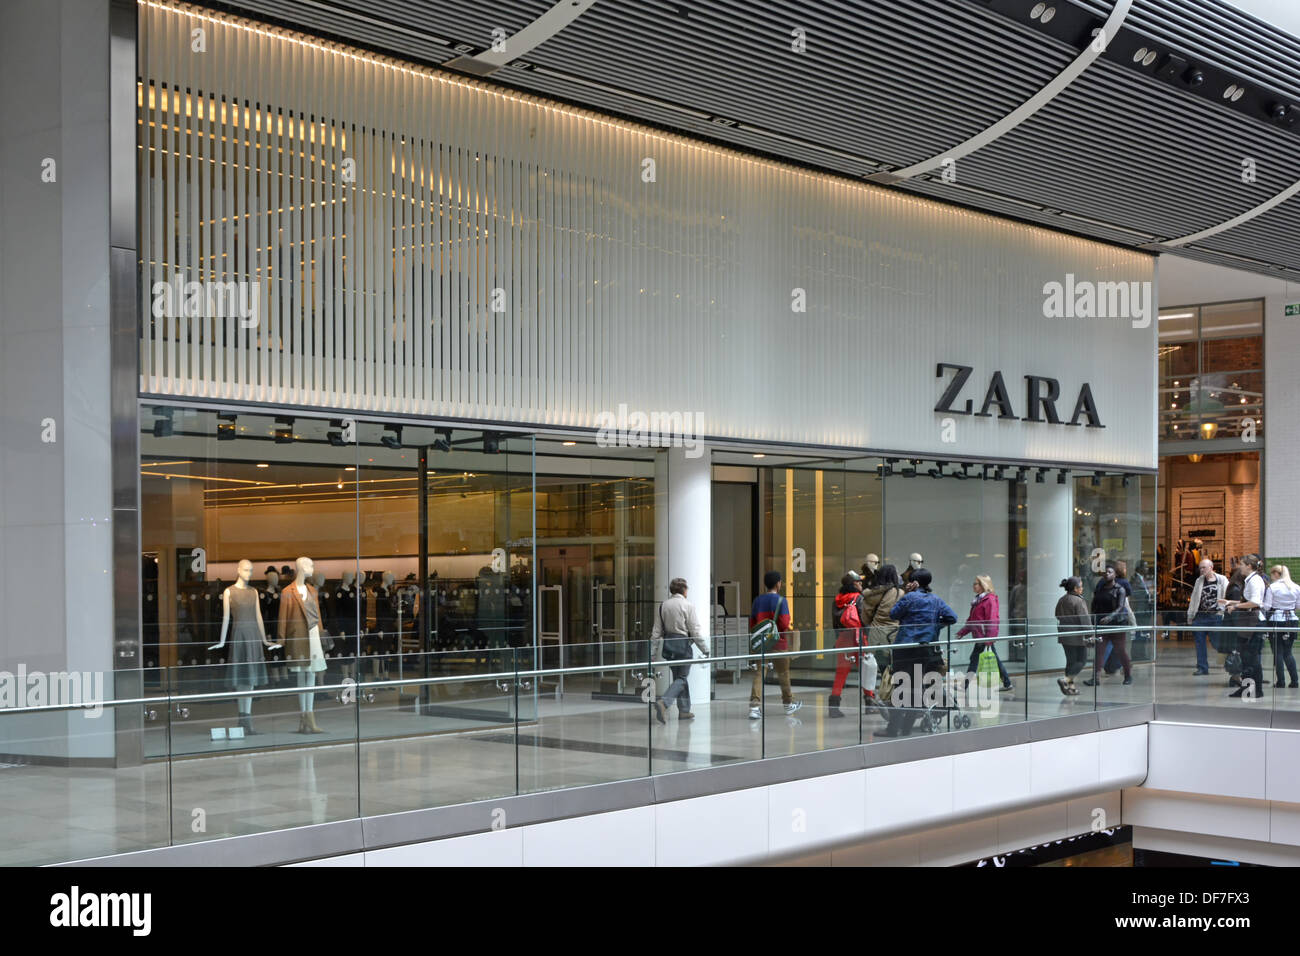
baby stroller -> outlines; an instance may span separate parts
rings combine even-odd
[[[963,712],[959,697],[951,692],[948,661],[942,660],[939,672],[941,676],[939,683],[939,700],[925,706],[918,722],[919,727],[923,733],[935,733],[946,729],[947,718],[951,718],[951,728],[955,730],[966,729],[971,726],[971,717]]]

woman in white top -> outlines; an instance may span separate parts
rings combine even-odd
[[[1274,660],[1277,689],[1285,686],[1284,666],[1290,678],[1289,688],[1298,688],[1296,660],[1293,655],[1293,647],[1297,634],[1297,607],[1300,603],[1300,586],[1293,582],[1288,567],[1278,564],[1270,568],[1271,583],[1264,596],[1262,610],[1272,627],[1270,639]]]

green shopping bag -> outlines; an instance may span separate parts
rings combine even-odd
[[[982,688],[995,688],[1000,682],[1000,675],[996,656],[991,647],[988,647],[979,655],[976,674],[978,686]]]

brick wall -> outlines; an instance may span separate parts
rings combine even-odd
[[[1231,556],[1238,556],[1250,553],[1259,553],[1261,548],[1261,529],[1258,485],[1228,485],[1227,534],[1229,546],[1227,554]]]
[[[1171,554],[1183,521],[1179,510],[1182,494],[1189,491],[1224,492],[1224,529],[1223,538],[1206,540],[1208,554],[1223,559],[1259,551],[1261,544],[1260,488],[1258,483],[1231,484],[1233,459],[1254,456],[1222,455],[1207,455],[1201,463],[1191,463],[1183,457],[1163,459],[1160,479],[1166,486],[1168,498],[1168,524],[1160,529],[1161,539]]]

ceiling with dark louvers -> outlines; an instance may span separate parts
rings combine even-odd
[[[490,75],[489,81],[856,178],[895,169],[944,153],[1015,109],[1065,68],[1082,48],[1030,22],[1034,0],[600,0],[550,39]],[[1225,74],[1264,99],[1300,112],[1300,41],[1217,0],[1135,0],[1124,27],[1129,34],[1214,75],[1198,92],[1109,58],[1098,59],[1048,105],[1010,132],[958,161],[956,182],[944,182],[940,170],[889,186],[1119,244],[1141,246],[1201,231],[1249,210],[1300,181],[1300,127],[1258,118],[1208,95]],[[551,0],[236,0],[211,5],[434,65],[488,49],[496,29],[511,36],[551,8]],[[1232,267],[1300,279],[1300,195],[1255,218],[1179,250],[1183,255]],[[1114,0],[1050,0],[1057,5],[1104,22]],[[804,30],[806,51],[791,51],[791,30]],[[1254,182],[1242,182],[1243,159],[1253,161]]]

